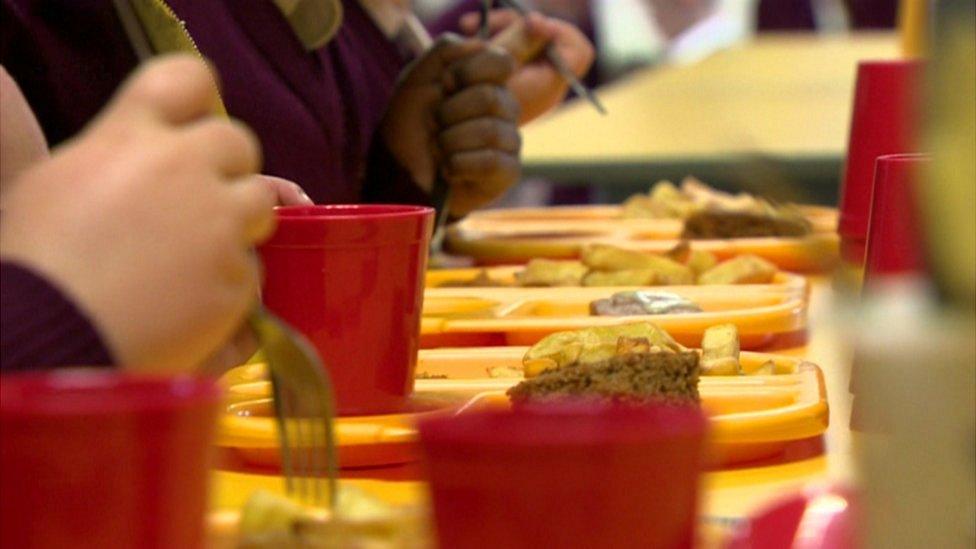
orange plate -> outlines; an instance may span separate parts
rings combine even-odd
[[[626,219],[619,217],[620,207],[596,206],[532,208],[477,212],[451,228],[447,235],[447,244],[452,253],[471,257],[481,264],[523,263],[534,258],[573,258],[578,256],[582,247],[587,244],[602,243],[647,252],[662,253],[677,245],[682,222],[671,219]],[[835,209],[813,206],[802,206],[815,227],[813,234],[805,238],[749,238],[690,241],[693,249],[708,250],[723,259],[744,253],[756,254],[775,263],[783,269],[797,271],[823,271],[832,266],[838,254],[838,239],[835,232],[837,213]]]
[[[679,238],[684,225],[683,220],[666,218],[624,218],[622,206],[585,205],[581,206],[563,206],[495,209],[478,211],[468,215],[456,225],[460,230],[494,236],[528,236],[544,234],[603,234],[639,234],[645,237],[655,236],[666,239]],[[839,214],[836,208],[808,205],[798,207],[811,222],[814,233],[835,233]]]
[[[773,359],[777,372],[772,375],[702,377],[699,387],[703,406],[710,418],[713,466],[723,466],[771,457],[781,452],[789,442],[821,435],[827,428],[828,410],[822,373],[816,365],[791,357],[744,352],[740,360],[747,371]],[[488,407],[508,407],[504,391],[517,382],[518,378],[485,379],[487,368],[499,366],[520,367],[526,347],[421,350],[417,371],[430,375],[445,376],[449,379],[420,379],[415,382],[417,410],[409,413],[338,419],[335,425],[342,467],[359,467],[398,464],[418,459],[418,451],[415,424],[418,419],[437,413],[461,414]],[[274,420],[270,416],[268,382],[252,382],[231,385],[230,391],[236,401],[221,419],[218,442],[221,447],[235,450],[247,464],[277,468],[280,464]],[[231,412],[251,412],[252,416],[238,416]]]
[[[340,468],[374,467],[407,463],[418,460],[416,440],[415,422],[423,417],[456,409],[461,403],[456,395],[449,395],[445,398],[429,392],[418,392],[414,399],[412,411],[385,415],[336,418],[335,433],[339,449]],[[241,461],[250,465],[269,467],[280,467],[280,455],[277,439],[277,429],[273,416],[269,382],[261,381],[229,388],[232,395],[225,414],[221,416],[219,424],[218,446],[235,453]]]
[[[553,332],[644,321],[650,321],[667,331],[679,342],[690,347],[699,346],[704,329],[718,324],[731,323],[738,327],[742,349],[754,350],[775,347],[783,336],[801,333],[806,329],[806,296],[773,291],[768,285],[743,285],[739,286],[672,286],[665,289],[682,296],[699,305],[704,312],[692,313],[619,317],[589,316],[590,302],[629,288],[433,288],[425,293],[421,343],[422,348],[506,345],[531,345]]]

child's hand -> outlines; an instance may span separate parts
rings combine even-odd
[[[107,109],[80,136],[55,151],[52,158],[25,172],[8,197],[0,224],[0,252],[7,259],[22,263],[44,274],[90,316],[120,364],[150,370],[191,370],[230,338],[257,297],[259,267],[251,248],[273,231],[275,192],[254,175],[261,163],[258,142],[245,126],[210,115],[217,98],[213,80],[205,63],[188,56],[172,56],[148,63],[125,84]]]
[[[474,40],[462,40],[455,36],[444,36],[426,54],[406,69],[381,127],[381,134],[388,148],[422,188],[430,192],[438,168],[452,187],[450,207],[453,214],[463,215],[503,194],[508,187],[517,182],[520,172],[519,153],[521,142],[517,127],[519,112],[517,101],[505,85],[516,65],[512,57],[502,50]]]
[[[306,206],[313,205],[313,201],[297,183],[281,178],[263,174],[258,176],[262,183],[268,186],[276,196],[278,206]]]
[[[0,66],[0,133],[0,207],[2,207],[6,195],[11,189],[16,176],[32,165],[49,157],[49,153],[46,140],[37,120],[18,86],[4,68]]]
[[[521,107],[521,124],[532,120],[560,103],[567,93],[568,85],[548,61],[541,57],[518,68],[507,83],[519,102]],[[575,26],[563,20],[546,16],[536,12],[526,18],[528,32],[533,37],[553,44],[570,69],[580,78],[585,75],[594,61],[595,51],[588,38]],[[521,15],[509,9],[491,11],[488,20],[490,33],[494,35],[520,19]],[[470,13],[461,18],[460,24],[463,31],[468,34],[475,34],[479,25],[478,13]]]

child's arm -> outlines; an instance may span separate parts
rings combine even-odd
[[[39,274],[24,266],[3,260],[0,264],[0,325],[0,369],[5,372],[66,365],[103,366],[112,365],[114,361],[100,335],[88,317],[59,289]]]
[[[91,361],[99,338],[118,365],[150,371],[186,371],[194,368],[228,341],[256,300],[259,274],[252,247],[268,236],[275,226],[272,208],[277,198],[271,186],[254,177],[261,161],[257,139],[242,125],[213,116],[211,109],[216,94],[207,65],[189,56],[171,56],[147,63],[123,87],[103,113],[78,136],[55,150],[50,159],[37,163],[20,175],[6,198],[0,222],[0,256],[3,260],[3,368],[52,367]],[[19,325],[36,328],[24,340],[7,335]],[[57,343],[64,352],[50,353],[36,343],[44,338]],[[64,333],[74,334],[81,348],[64,347]],[[18,295],[7,293],[18,287],[27,288]],[[83,324],[94,325],[98,339]]]
[[[4,68],[0,65],[0,118],[2,122],[0,126],[0,207],[13,179],[27,167],[48,157],[49,153],[46,140],[37,120],[18,86]]]

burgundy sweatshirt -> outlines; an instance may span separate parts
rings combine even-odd
[[[184,22],[202,53],[215,64],[222,83],[222,96],[229,113],[251,126],[262,140],[265,172],[298,182],[317,203],[384,202],[421,204],[428,200],[374,136],[406,60],[382,34],[355,0],[344,0],[345,19],[337,35],[326,47],[307,53],[271,0],[171,0],[167,2]],[[53,146],[74,135],[100,111],[137,62],[109,0],[2,0],[0,7],[0,61],[19,84]],[[110,364],[113,360],[90,321],[59,290],[35,274],[17,265],[2,263],[2,367],[4,371],[80,364]]]
[[[0,371],[5,372],[66,366],[96,366],[111,365],[113,360],[105,344],[87,317],[58,289],[33,272],[17,264],[4,261],[0,263]]]
[[[427,197],[393,160],[376,137],[378,126],[393,93],[395,82],[406,61],[355,0],[344,0],[344,21],[331,43],[313,52],[307,53],[276,6],[269,0],[167,0],[202,52],[214,65],[220,77],[222,97],[229,113],[254,129],[263,144],[264,172],[298,182],[316,203],[396,202],[425,204]],[[36,113],[50,143],[55,145],[75,134],[104,107],[116,89],[137,63],[110,0],[2,0],[0,27],[0,61],[19,84]]]

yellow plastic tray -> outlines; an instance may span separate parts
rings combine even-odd
[[[605,298],[626,288],[437,288],[426,290],[420,343],[423,348],[507,345],[531,345],[552,332],[599,326],[609,326],[641,321],[652,322],[664,329],[683,345],[697,347],[706,328],[730,322],[738,327],[742,349],[756,350],[778,346],[777,341],[789,335],[791,341],[806,328],[806,296],[774,291],[765,285],[737,286],[674,286],[665,288],[698,304],[704,312],[693,313],[615,317],[589,315],[589,304],[596,299]]]
[[[740,358],[747,369],[773,359],[777,371],[774,375],[702,377],[699,387],[703,407],[709,416],[713,465],[722,466],[769,457],[780,452],[791,442],[821,435],[827,428],[828,409],[822,373],[816,365],[793,357],[744,352]],[[342,465],[346,467],[388,465],[416,460],[418,453],[415,423],[432,414],[462,414],[489,407],[508,407],[505,390],[520,380],[516,378],[485,379],[487,369],[496,366],[520,367],[526,347],[421,350],[416,371],[448,379],[418,379],[415,383],[415,410],[407,413],[337,419],[336,431]],[[255,466],[276,467],[280,465],[274,419],[270,418],[269,385],[266,381],[252,381],[262,368],[259,364],[229,372],[225,379],[231,404],[221,420],[217,444],[226,449],[236,451],[242,461]],[[239,417],[237,411],[252,414]]]
[[[573,206],[564,207],[491,210],[473,213],[448,231],[446,241],[448,248],[454,253],[471,257],[483,264],[523,263],[534,258],[573,258],[578,256],[583,246],[594,243],[602,243],[645,252],[664,253],[677,244],[683,225],[683,221],[668,219],[623,219],[619,206]],[[836,234],[837,209],[814,206],[802,206],[815,229],[810,236],[802,238],[746,238],[691,241],[692,248],[710,251],[723,259],[746,253],[759,255],[787,270],[804,272],[825,270],[835,263],[838,252],[838,238]]]
[[[623,207],[611,205],[581,205],[577,206],[563,206],[493,209],[478,211],[468,215],[456,226],[462,230],[500,236],[572,235],[594,235],[599,234],[627,235],[651,238],[675,239],[680,237],[684,224],[682,219],[623,218]],[[809,205],[798,207],[811,222],[814,233],[830,233],[836,230],[838,218],[837,208]]]
[[[431,269],[426,272],[426,289],[431,290],[452,290],[468,288],[496,288],[503,287],[522,288],[517,285],[516,275],[523,270],[524,266],[515,265],[497,266],[443,269]],[[779,271],[771,282],[767,284],[714,285],[706,286],[721,292],[734,291],[739,291],[743,289],[761,289],[765,291],[779,291],[805,297],[809,290],[806,278],[802,275]],[[473,280],[483,273],[493,280],[506,286],[493,286],[443,287],[447,283]],[[681,291],[686,286],[654,286],[643,288],[627,288],[611,287],[618,291],[623,291],[629,289],[645,289],[671,291],[676,288]],[[527,287],[523,289],[540,289]]]

